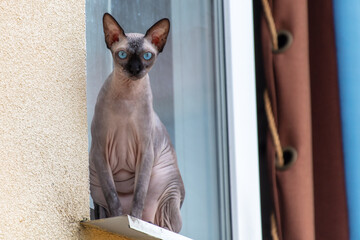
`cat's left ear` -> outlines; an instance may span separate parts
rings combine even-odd
[[[145,35],[145,39],[146,37],[151,43],[155,45],[158,50],[158,52],[162,52],[166,42],[170,27],[170,23],[169,19],[165,18],[164,18],[155,23],[152,27],[148,29]]]

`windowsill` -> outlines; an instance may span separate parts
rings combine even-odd
[[[170,231],[157,226],[139,219],[132,217],[128,215],[123,216],[103,219],[81,222],[82,225],[87,226],[94,227],[117,235],[133,239],[140,240],[157,240],[161,239],[166,240],[191,240],[191,239]]]

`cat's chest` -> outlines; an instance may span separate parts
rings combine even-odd
[[[141,132],[137,126],[133,122],[129,122],[125,123],[122,122],[117,124],[109,125],[106,135],[106,143],[105,148],[106,156],[110,165],[111,169],[116,172],[122,169],[129,171],[134,171],[136,163],[140,154],[141,144]]]
[[[106,149],[105,149],[107,157],[113,172],[117,172],[121,170],[131,171],[131,172],[135,171],[135,166],[142,154],[143,148],[143,143],[151,134],[151,120],[150,122],[151,115],[148,115],[144,109],[129,109],[129,104],[125,108],[118,105],[116,109],[113,108],[107,117],[106,126]]]

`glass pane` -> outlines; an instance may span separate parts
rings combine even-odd
[[[219,162],[228,160],[221,158],[222,144],[218,142],[225,138],[219,129],[219,114],[222,112],[218,103],[221,94],[218,88],[220,79],[217,72],[218,64],[216,44],[214,38],[214,7],[212,1],[203,0],[199,1],[181,0],[139,0],[117,1],[87,0],[87,75],[88,121],[90,128],[95,101],[101,85],[112,70],[111,56],[105,44],[102,27],[102,16],[105,11],[112,14],[126,32],[138,32],[143,33],[158,20],[165,17],[170,19],[171,25],[169,37],[163,52],[159,56],[155,65],[150,72],[150,78],[153,94],[154,108],[167,129],[176,150],[179,166],[185,185],[186,195],[182,210],[183,225],[181,234],[200,240],[222,239],[224,235],[224,207],[222,203],[224,192],[221,176],[219,172]]]

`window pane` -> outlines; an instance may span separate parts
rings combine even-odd
[[[115,1],[87,0],[87,27],[88,115],[88,121],[90,126],[97,94],[103,82],[112,69],[110,54],[105,45],[102,27],[102,16],[104,12],[110,12],[126,32],[138,32],[145,33],[150,26],[160,19],[165,17],[170,19],[171,25],[170,34],[164,50],[159,56],[150,74],[150,78],[153,94],[155,110],[166,127],[175,147],[181,172],[185,185],[186,195],[182,210],[183,225],[181,234],[200,240],[222,239],[223,233],[222,224],[223,220],[221,211],[225,211],[220,202],[224,190],[219,179],[219,161],[228,161],[220,158],[220,143],[218,115],[221,111],[217,109],[220,92],[218,88],[219,82],[215,57],[217,51],[214,36],[214,11],[212,1],[203,0],[199,1],[181,0],[151,0]]]

